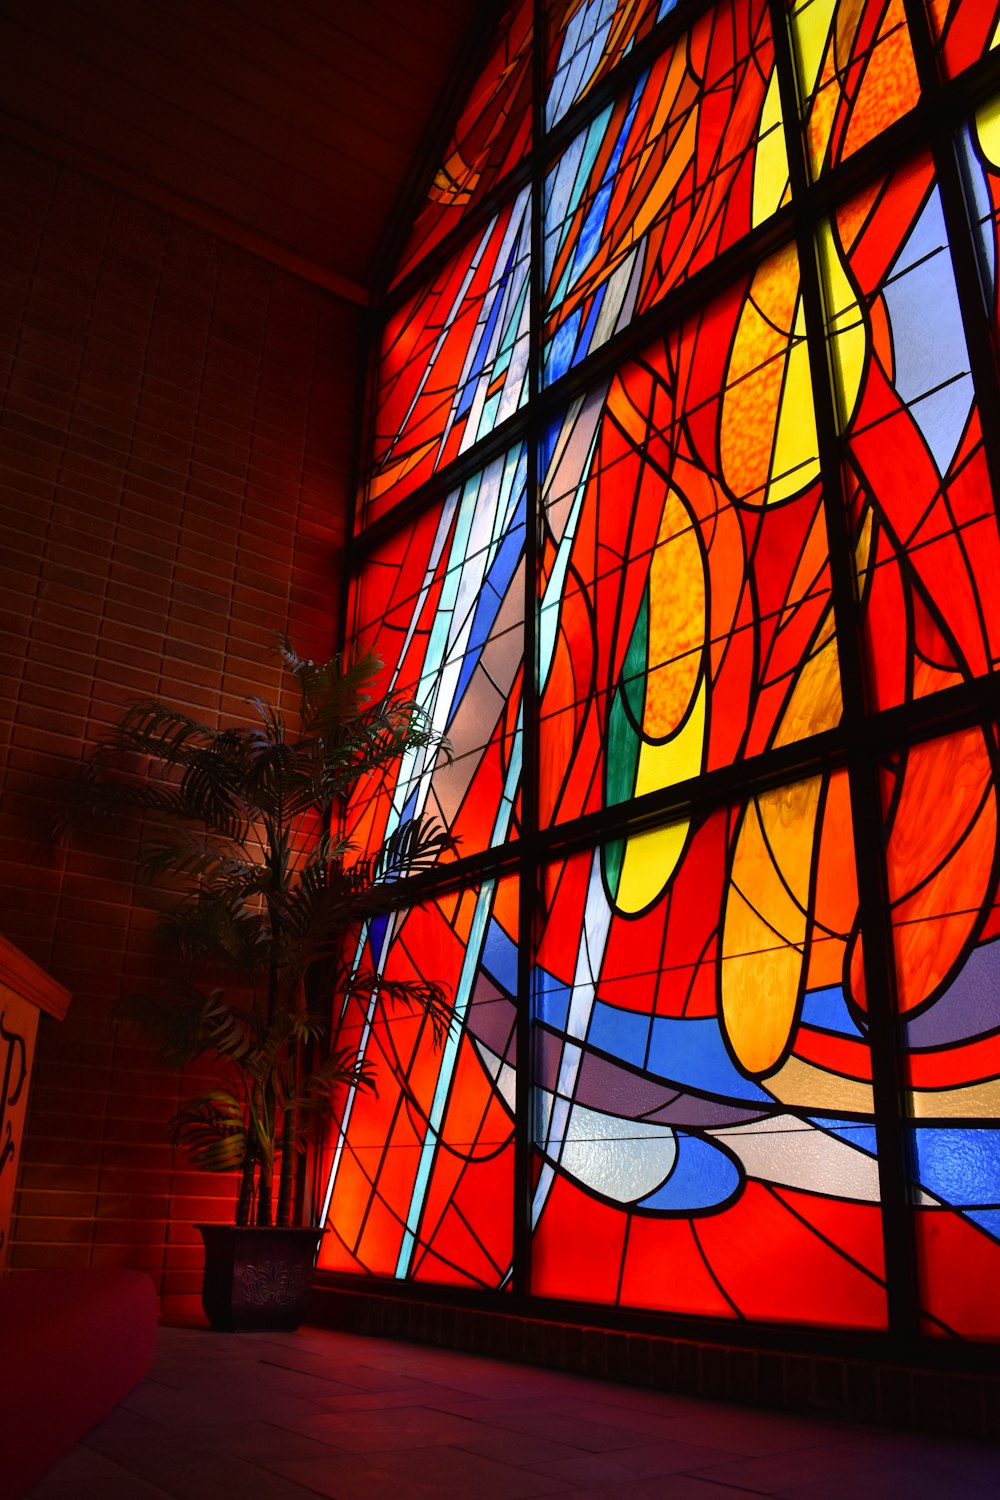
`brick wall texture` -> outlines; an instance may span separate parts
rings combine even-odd
[[[152,939],[158,894],[133,883],[131,838],[110,832],[57,856],[40,849],[41,837],[86,749],[132,698],[158,696],[215,724],[241,717],[244,695],[279,691],[273,632],[287,628],[300,651],[325,657],[333,646],[357,424],[359,314],[318,289],[172,217],[10,143],[0,143],[4,212],[0,244],[0,529],[0,931],[74,992],[66,1021],[43,1020],[12,1237],[13,1267],[119,1265],[148,1269],[170,1315],[195,1311],[201,1253],[192,1222],[229,1218],[231,1182],[188,1170],[165,1143],[163,1123],[189,1089],[107,1025],[108,1006],[121,991],[140,988],[156,969]]]

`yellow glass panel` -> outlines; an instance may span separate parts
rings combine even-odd
[[[707,689],[703,678],[698,693],[688,718],[679,732],[663,743],[651,743],[647,740],[641,741],[636,776],[636,796],[670,786],[698,775],[701,770],[705,735]]]
[[[659,897],[673,873],[683,852],[690,823],[684,821],[655,831],[630,838],[626,842],[615,905],[622,913],[633,914],[643,910]],[[643,745],[643,750],[663,748]]]
[[[988,162],[995,167],[1000,167],[1000,97],[978,110],[975,117],[975,127],[981,152]],[[994,47],[998,44],[995,36],[990,47]]]
[[[765,503],[776,504],[798,493],[815,478],[819,471],[818,448],[803,304],[800,298],[797,303],[793,336],[786,358],[785,375],[779,408],[771,473]]]
[[[704,569],[697,531],[684,502],[672,488],[667,494],[649,573],[649,660],[651,671],[647,678],[642,731],[653,740],[672,734],[687,712],[695,692],[702,663],[706,621],[706,594]],[[700,764],[684,775],[696,774]]]
[[[799,1003],[805,947],[813,843],[821,783],[819,777],[792,786],[764,792],[746,807],[735,848],[723,928],[721,975],[721,1011],[726,1033],[735,1056],[749,1073],[764,1074],[776,1064],[787,1045]]]
[[[798,7],[792,13],[791,24],[798,62],[799,85],[802,97],[808,98],[816,87],[825,53],[832,20],[838,0],[808,0],[805,4]]]
[[[803,311],[799,294],[798,264],[794,247],[786,247],[758,268],[741,312],[726,377],[721,420],[720,451],[724,476],[733,493],[747,504],[776,503],[802,490],[818,473],[817,443]]]
[[[828,618],[823,635],[814,652],[802,665],[774,738],[775,747],[791,743],[835,726],[840,720],[842,705],[839,671],[839,658],[832,614]]]
[[[836,237],[829,221],[825,221],[819,226],[818,245],[832,362],[836,375],[841,427],[846,428],[852,417],[862,383],[868,348],[867,332],[852,284],[847,274]]]
[[[863,591],[869,563],[873,526],[873,511],[871,505],[866,505],[862,526],[855,551],[855,558],[859,587],[859,592]]]
[[[789,170],[784,138],[777,71],[773,70],[770,78],[761,117],[761,131],[754,162],[752,205],[752,222],[755,227],[770,217],[789,196]]]

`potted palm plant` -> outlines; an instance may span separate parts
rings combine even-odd
[[[440,1040],[451,1022],[448,994],[435,980],[397,984],[345,964],[346,939],[353,925],[391,905],[393,883],[433,864],[450,841],[441,826],[417,820],[402,824],[375,853],[360,859],[338,832],[338,805],[360,778],[384,771],[410,746],[447,746],[415,703],[393,693],[376,700],[371,694],[382,664],[374,653],[317,663],[300,658],[284,636],[277,639],[284,669],[298,682],[294,729],[276,707],[258,697],[248,699],[248,723],[216,729],[156,700],[132,704],[86,762],[75,810],[101,816],[140,814],[144,825],[139,867],[173,892],[159,926],[177,963],[165,992],[122,997],[115,1018],[141,1032],[168,1066],[211,1059],[217,1085],[186,1101],[169,1123],[172,1139],[200,1169],[239,1174],[234,1225],[198,1225],[207,1249],[202,1303],[212,1325],[221,1328],[293,1328],[304,1315],[321,1228],[302,1219],[302,1147],[313,1125],[329,1110],[337,1086],[374,1087],[371,1072],[350,1048],[338,1045],[331,999],[350,986],[365,987],[380,1005],[422,1007]]]

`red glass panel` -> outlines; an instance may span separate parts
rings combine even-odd
[[[432,979],[445,985],[454,1012],[450,1032],[438,1038],[421,1010],[374,997],[371,985],[360,986],[348,1001],[338,1039],[373,1069],[378,1091],[347,1091],[337,1102],[336,1126],[322,1155],[322,1173],[327,1183],[326,1226],[319,1264],[323,1268],[359,1270],[413,1280],[498,1288],[508,1277],[512,1251],[513,1178],[512,1141],[514,1099],[517,883],[508,878],[394,914],[367,925],[358,966],[387,980]]]
[[[606,107],[563,153],[547,177],[544,202],[545,379],[553,380],[775,211],[787,195],[788,176],[766,0],[723,0],[652,64],[630,92]]]
[[[345,831],[359,854],[372,854],[401,821],[421,814],[444,824],[457,842],[456,854],[467,855],[515,837],[520,757],[520,680],[523,652],[524,552],[526,460],[523,445],[487,466],[367,558],[354,589],[353,638],[360,649],[374,648],[382,657],[387,673],[384,684],[423,707],[435,728],[448,738],[451,754],[418,750],[405,755],[389,780],[382,777],[361,782],[347,807]]]
[[[383,332],[374,415],[373,459],[362,520],[369,522],[479,440],[526,400],[528,341],[528,271],[530,244],[529,195],[526,191],[492,218],[487,227],[389,319]]]
[[[927,10],[937,42],[944,73],[949,77],[954,77],[1000,43],[1000,4],[995,0],[927,0]]]
[[[885,1326],[882,1244],[868,1051],[861,1015],[843,984],[858,919],[847,776],[839,773],[777,790],[685,825],[671,825],[560,863],[545,871],[544,910],[534,981],[536,1168],[532,1289],[541,1294],[677,1312],[869,1327]],[[648,872],[647,902],[637,913],[616,900],[613,870],[640,864]]]
[[[544,471],[545,527],[542,552],[540,759],[543,827],[830,728],[839,721],[840,693],[810,382],[796,258],[786,250],[623,369],[606,388],[575,404],[549,436]]]
[[[929,1328],[935,1333],[982,1339],[1000,1336],[1000,1138],[1000,920],[998,900],[997,800],[994,776],[998,747],[994,728],[978,726],[909,749],[886,762],[883,772],[884,832],[899,1006],[906,1023],[904,1060],[912,1118],[912,1160],[922,1301]]]
[[[833,4],[812,0],[787,0],[810,166],[815,175],[849,157],[917,104],[919,97],[919,84],[902,0],[834,0]]]
[[[531,146],[531,51],[533,0],[518,0],[503,14],[489,57],[459,117],[443,160],[431,185],[426,204],[416,220],[394,280],[394,286],[458,224],[470,206],[479,203],[524,156]]]

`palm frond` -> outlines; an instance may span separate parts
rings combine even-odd
[[[272,955],[272,933],[266,907],[254,906],[239,888],[224,884],[220,889],[205,885],[184,898],[160,917],[159,928],[161,935],[170,941],[187,957],[216,960],[247,974],[269,962]]]
[[[213,1051],[220,1058],[238,1065],[247,1066],[257,1047],[255,1018],[248,1012],[225,1001],[220,992],[216,992],[206,1009],[203,1018],[208,1050]]]
[[[169,1138],[173,1144],[184,1150],[195,1164],[203,1170],[214,1172],[232,1172],[241,1168],[246,1148],[246,1134],[243,1103],[227,1091],[217,1090],[190,1100],[172,1116],[168,1123]]]
[[[358,969],[351,976],[344,986],[346,992],[374,996],[381,1004],[424,1013],[430,1022],[435,1043],[440,1046],[458,1024],[453,1003],[446,986],[438,981],[421,979],[394,980],[374,971]]]
[[[187,760],[180,783],[180,790],[187,809],[186,817],[241,842],[256,810],[246,788],[246,764],[247,756],[245,736],[237,730],[218,731]]]
[[[276,744],[284,742],[286,737],[283,718],[274,705],[254,693],[243,700],[255,710],[261,722],[261,727],[248,726],[245,731],[247,741],[252,753],[261,751]]]
[[[99,760],[109,755],[117,758],[124,752],[131,751],[165,765],[185,764],[188,758],[210,741],[218,731],[157,700],[140,700],[127,708],[110,736],[99,744],[95,753]]]
[[[374,1064],[368,1058],[359,1058],[355,1048],[345,1046],[334,1050],[319,1068],[306,1078],[303,1085],[303,1094],[306,1100],[320,1096],[328,1098],[331,1090],[341,1084],[364,1089],[377,1095],[377,1076]]]
[[[260,887],[259,871],[252,861],[236,852],[241,847],[225,835],[197,830],[185,824],[163,823],[143,842],[138,861],[140,871],[148,876],[166,875],[213,885],[224,883],[230,888],[245,893]]]
[[[323,664],[298,656],[286,635],[278,634],[276,648],[286,668],[298,681],[301,693],[300,712],[303,729],[306,735],[327,734],[341,730],[359,715],[370,701],[372,688],[383,667],[382,657],[370,649],[353,658],[339,653]]]
[[[371,887],[394,882],[405,876],[421,872],[433,867],[443,853],[456,850],[456,842],[444,825],[434,818],[415,818],[400,824],[373,855],[356,863],[351,870],[352,877],[360,885]]]
[[[49,824],[48,841],[55,846],[76,835],[82,823],[119,820],[130,815],[145,816],[151,814],[168,822],[184,816],[182,799],[175,785],[139,779],[135,776],[110,775],[108,767],[99,764],[92,759],[83,766],[68,792],[65,803]]]
[[[333,1052],[319,1068],[302,1080],[299,1093],[285,1099],[285,1109],[300,1112],[307,1116],[321,1117],[333,1111],[334,1091],[343,1086],[357,1088],[377,1095],[377,1073],[374,1065],[367,1059],[359,1059],[355,1048],[343,1047]]]

